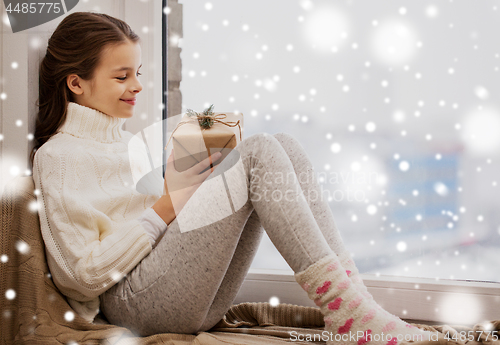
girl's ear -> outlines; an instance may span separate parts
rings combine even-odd
[[[74,93],[78,95],[80,95],[84,92],[83,91],[81,80],[79,76],[75,74],[73,74],[68,76],[66,81],[67,83],[68,88]]]

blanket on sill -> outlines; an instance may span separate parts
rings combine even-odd
[[[266,345],[292,343],[303,344],[324,344],[324,341],[292,341],[299,339],[299,333],[305,338],[316,334],[318,339],[323,331],[324,324],[321,312],[317,308],[283,304],[274,307],[267,303],[244,303],[232,306],[221,321],[209,331],[196,334],[160,334],[142,338],[136,337],[128,329],[108,324],[103,318],[97,318],[93,324],[89,324],[75,313],[73,320],[67,321],[64,316],[66,312],[72,310],[64,296],[58,290],[51,280],[45,257],[45,252],[35,205],[34,185],[32,177],[15,177],[4,189],[1,199],[0,278],[0,324],[1,344],[115,344],[119,345],[132,344],[211,345],[233,344]],[[441,344],[483,344],[500,345],[500,341],[493,341],[491,335],[488,340],[485,333],[476,341],[463,342],[444,339],[444,334],[450,331],[450,338],[457,332],[483,330],[484,324],[472,327],[440,325],[432,326],[413,324],[418,327],[435,332],[439,335],[439,341],[411,343],[418,345]],[[500,320],[491,322],[489,330],[500,331]]]

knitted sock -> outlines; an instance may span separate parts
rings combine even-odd
[[[330,345],[342,343],[348,345],[395,345],[405,340],[429,340],[431,332],[425,332],[405,322],[385,311],[373,300],[367,299],[356,289],[343,268],[336,254],[332,253],[313,264],[301,272],[295,273],[295,279],[308,294],[309,298],[313,300],[319,307],[324,316],[325,328],[329,339],[326,344]]]
[[[361,279],[359,271],[355,265],[355,263],[348,251],[344,251],[338,255],[339,261],[342,266],[346,271],[346,273],[353,283],[353,286],[366,298],[374,303],[376,303],[373,297],[369,292],[367,288],[364,284],[362,279]],[[395,315],[391,314],[377,304],[376,304],[380,312],[384,314],[392,320],[405,322]]]
[[[354,284],[354,285],[358,290],[360,292],[368,299],[373,300],[373,296],[369,293],[360,276],[359,271],[355,265],[354,261],[348,251],[343,251],[342,253],[338,254],[338,258],[342,267],[346,270],[346,273],[351,280]]]

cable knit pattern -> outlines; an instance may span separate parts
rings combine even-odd
[[[134,135],[121,129],[126,119],[112,117],[94,109],[70,102],[67,108],[67,119],[56,134],[36,151],[33,166],[33,176],[38,195],[38,205],[41,229],[46,248],[47,260],[55,285],[68,297],[68,301],[78,314],[92,322],[99,310],[99,296],[115,284],[136,266],[152,249],[149,237],[138,218],[157,201],[160,196],[140,194],[136,191],[131,171],[138,164],[144,164],[147,160],[130,159],[128,152],[128,142]]]

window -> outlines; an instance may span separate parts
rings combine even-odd
[[[264,131],[269,133],[286,132],[297,137],[308,153],[344,240],[372,292],[380,290],[382,300],[388,286],[401,292],[405,299],[414,299],[409,312],[388,301],[387,309],[399,316],[432,320],[451,320],[438,310],[455,291],[474,295],[472,303],[477,306],[477,296],[490,296],[480,303],[498,306],[498,285],[479,282],[500,282],[498,249],[500,245],[499,189],[500,110],[493,94],[499,87],[500,54],[495,37],[499,6],[492,3],[474,4],[451,1],[439,4],[390,1],[371,3],[350,0],[341,2],[315,1],[232,2],[227,0],[217,0],[203,3],[182,2],[182,35],[176,34],[175,46],[182,60],[182,113],[188,108],[201,110],[213,103],[218,111],[241,111],[245,117],[245,136]],[[269,283],[269,294],[279,283],[294,289],[290,269],[266,235],[252,266],[245,297],[260,293],[266,288],[252,289],[252,284]],[[290,293],[289,303],[297,302],[295,293]],[[266,275],[266,269],[285,269]],[[410,297],[409,291],[417,293],[419,298]]]
[[[202,3],[183,2],[183,37],[179,42],[181,47],[183,108],[203,109],[213,102],[219,111],[241,111],[245,117],[245,134],[286,131],[298,138],[308,152],[324,190],[323,198],[329,203],[345,242],[352,253],[361,272],[384,275],[489,281],[500,281],[498,248],[500,244],[499,194],[497,190],[500,146],[500,112],[492,95],[499,86],[500,53],[495,42],[498,7],[490,2],[479,5],[451,2],[433,5],[412,1],[403,4],[394,1],[372,4],[350,1],[333,4],[328,1],[285,1],[238,3],[224,0]],[[269,242],[265,241],[261,249],[265,260],[256,259],[252,267],[289,268]],[[482,20],[472,20],[468,14],[473,12]],[[277,259],[268,264],[270,255]]]

